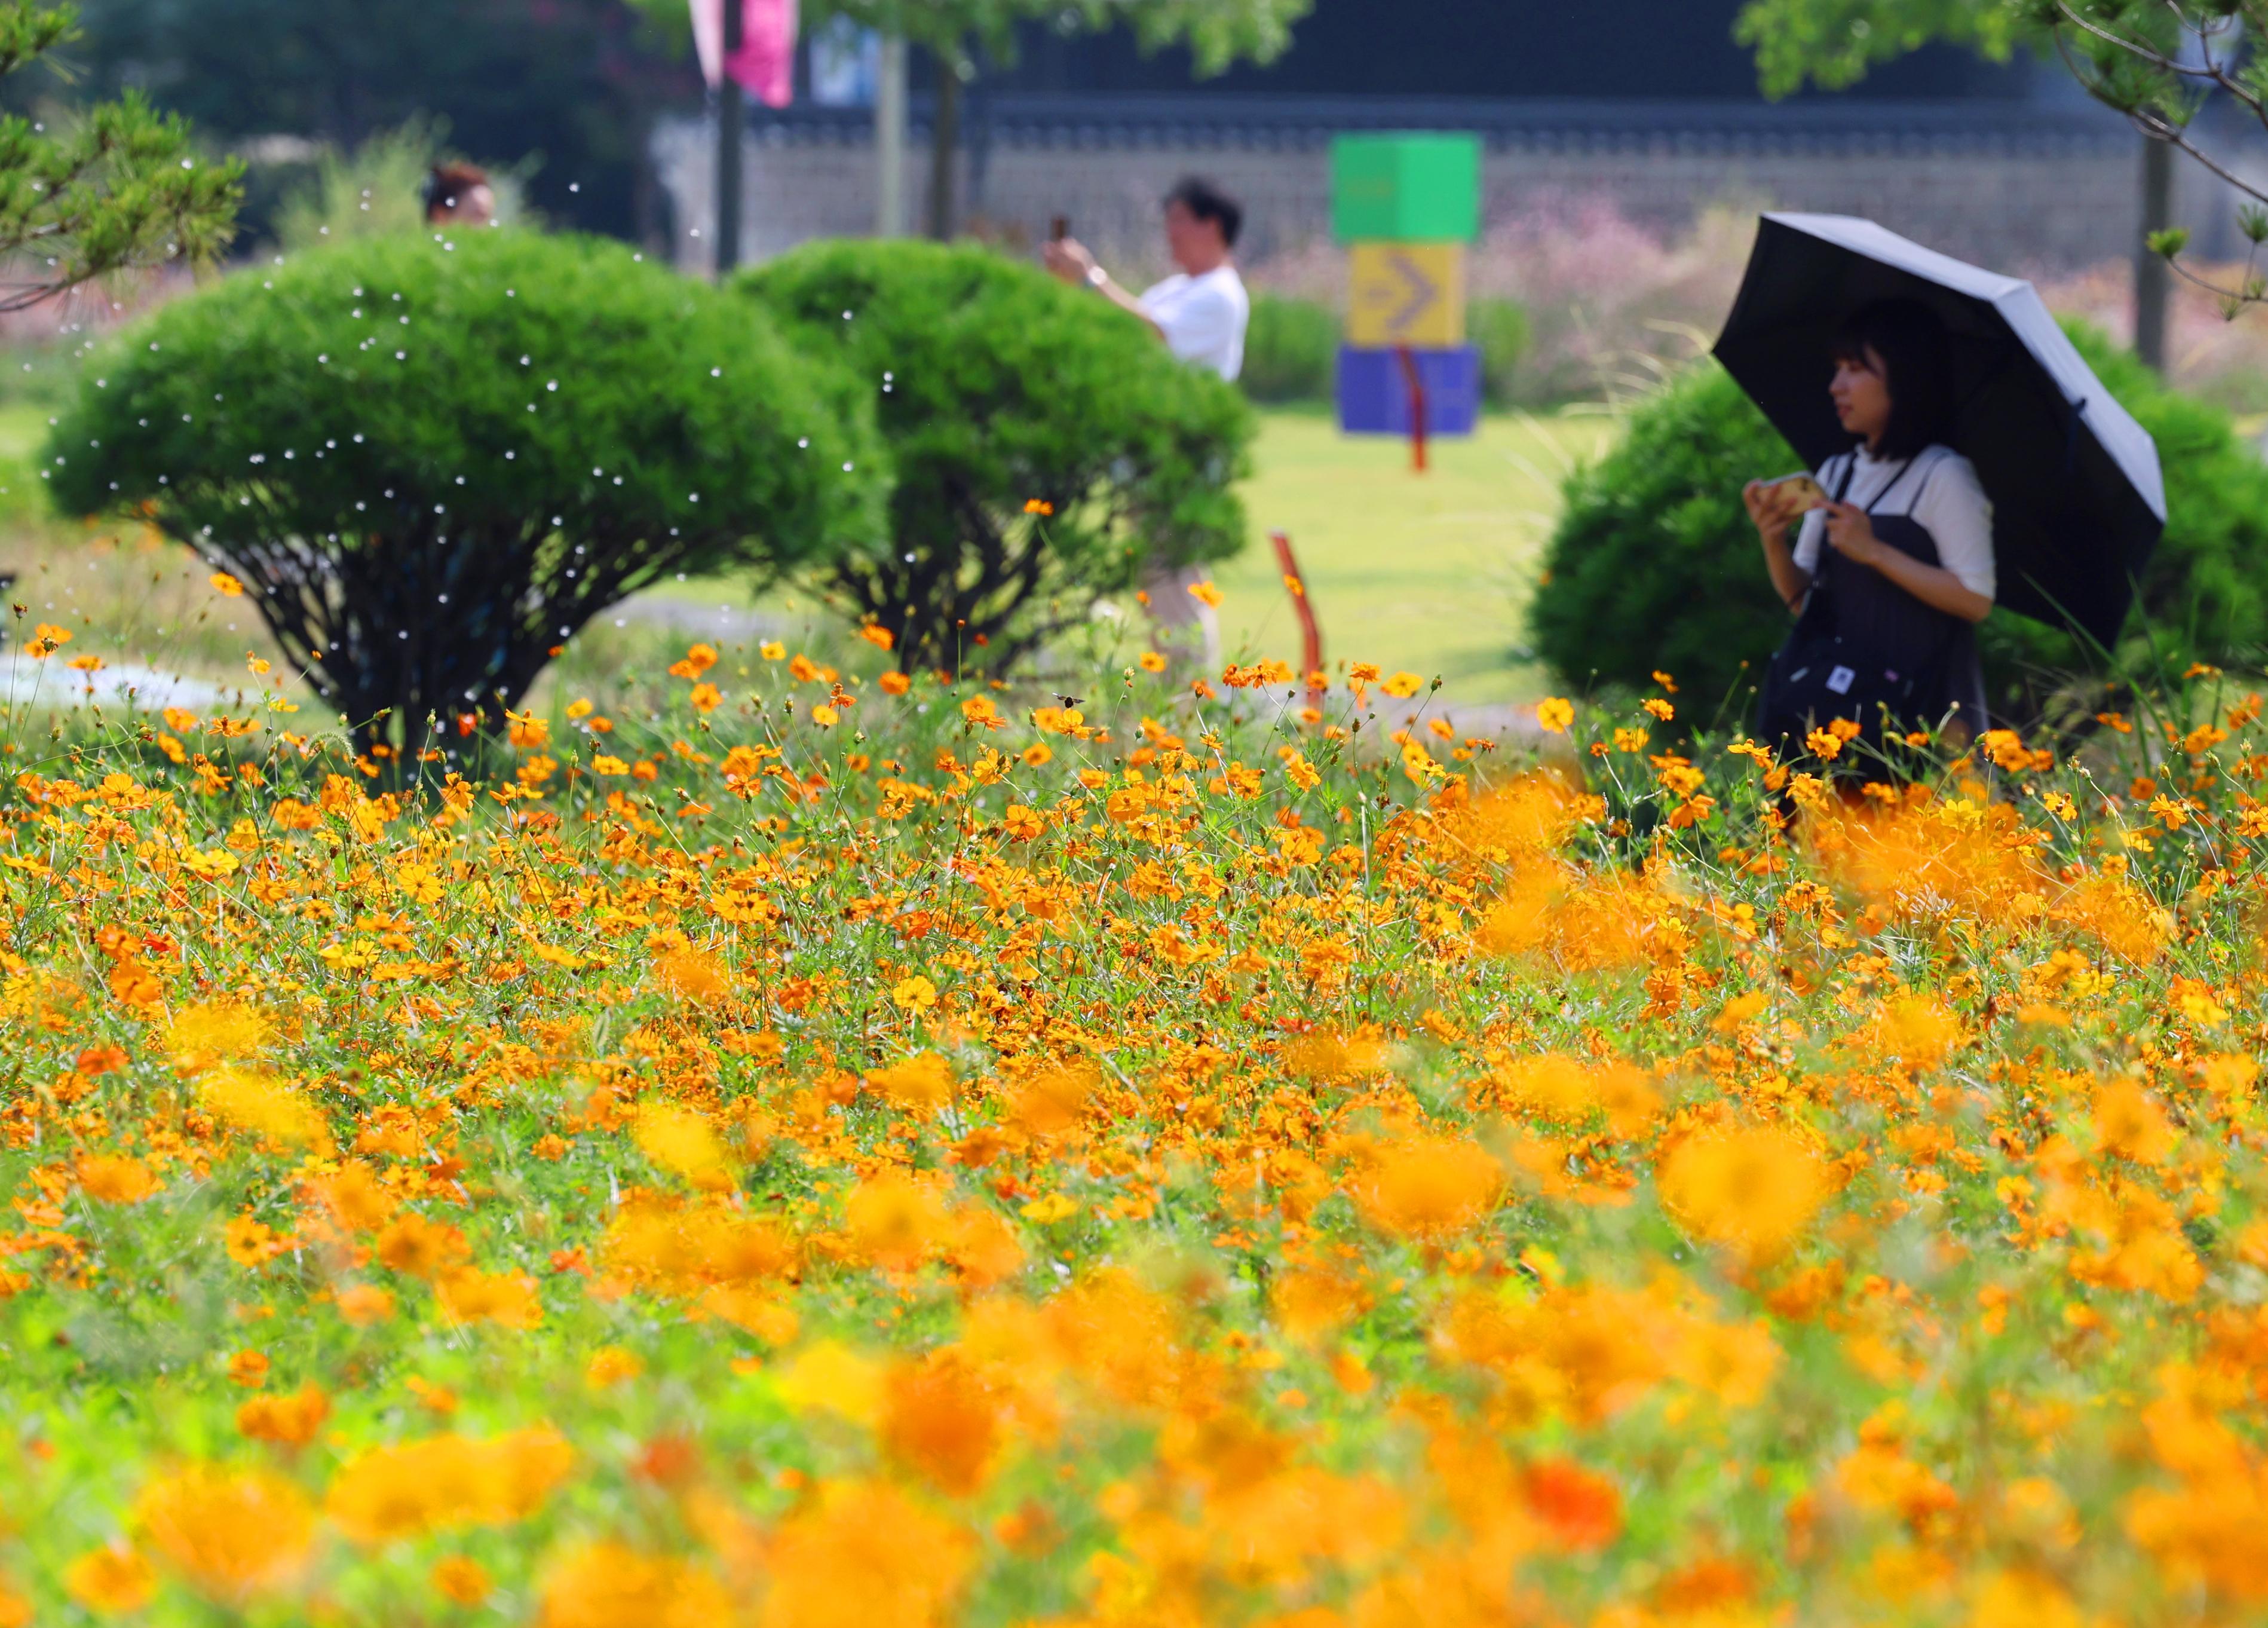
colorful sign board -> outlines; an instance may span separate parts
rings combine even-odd
[[[1479,234],[1481,144],[1477,135],[1460,132],[1388,132],[1340,136],[1333,141],[1332,158],[1333,234],[1340,241],[1472,241]]]
[[[1480,357],[1466,339],[1467,245],[1480,232],[1480,139],[1471,133],[1435,131],[1351,134],[1335,139],[1331,157],[1333,232],[1351,250],[1347,341],[1339,354],[1337,402],[1344,432],[1409,435],[1417,467],[1422,470],[1426,436],[1470,434],[1478,420]]]
[[[1368,349],[1346,344],[1338,352],[1336,400],[1340,426],[1344,433],[1413,437],[1418,430],[1413,416],[1413,395],[1401,350]],[[1481,372],[1477,350],[1470,345],[1440,349],[1410,349],[1408,354],[1421,387],[1425,415],[1424,433],[1432,436],[1471,435],[1478,423],[1481,393]]]
[[[1466,247],[1462,243],[1404,243],[1368,241],[1354,244],[1350,254],[1350,284],[1346,337],[1353,346],[1387,349],[1400,344],[1440,348],[1461,344],[1466,337]]]

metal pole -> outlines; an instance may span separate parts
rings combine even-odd
[[[718,278],[727,275],[740,262],[741,213],[742,138],[745,124],[743,89],[732,72],[733,60],[744,47],[744,0],[723,0],[722,49],[725,70],[718,86],[715,265]]]
[[[875,147],[877,178],[875,235],[884,239],[905,235],[904,167],[908,128],[907,45],[902,36],[884,35],[880,41],[875,107]]]
[[[2173,150],[2169,143],[2144,138],[2141,171],[2141,208],[2143,239],[2135,261],[2133,328],[2135,350],[2141,361],[2161,373],[2166,365],[2166,338],[2171,272],[2166,259],[2149,247],[2148,235],[2169,229],[2172,225]]]

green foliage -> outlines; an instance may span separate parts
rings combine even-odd
[[[803,8],[808,26],[839,15],[955,57],[978,47],[1002,59],[1012,54],[1016,25],[1026,20],[1044,20],[1061,32],[1100,31],[1123,23],[1131,28],[1145,51],[1176,43],[1188,45],[1199,75],[1217,74],[1241,59],[1268,62],[1288,47],[1291,26],[1309,11],[1313,0],[817,0]],[[660,10],[670,0],[637,0],[640,4]]]
[[[1755,52],[1761,85],[1769,96],[1785,96],[1809,85],[1840,90],[1859,80],[1870,68],[1938,41],[1969,47],[1994,60],[2005,60],[2018,42],[2056,55],[2091,98],[2126,117],[2144,135],[2184,152],[2257,204],[2268,204],[2268,192],[2191,142],[2188,128],[2208,99],[2217,99],[2268,126],[2268,63],[2249,44],[2268,33],[2268,0],[1745,0],[1734,24],[1734,39]],[[2253,254],[2235,280],[2218,283],[2183,267],[2183,276],[2219,295],[2227,317],[2268,298],[2268,283],[2253,263],[2268,227],[2264,214]],[[2186,245],[2186,234],[2159,232],[2149,238],[2151,251],[2175,261]]]
[[[1289,296],[1259,293],[1254,295],[1239,383],[1250,400],[1265,403],[1328,401],[1331,395],[1341,322],[1328,306]]]
[[[1255,420],[1239,394],[1207,372],[1176,362],[1146,328],[1123,313],[1037,270],[979,248],[909,242],[819,242],[740,276],[739,290],[768,306],[806,351],[845,363],[873,391],[897,478],[887,536],[819,568],[827,586],[893,633],[907,666],[955,667],[976,658],[980,636],[990,645],[981,664],[1002,671],[1052,633],[1084,619],[1094,597],[1130,587],[1148,556],[1177,564],[1222,558],[1242,546],[1245,522],[1232,484],[1244,470]]]
[[[107,93],[139,85],[157,106],[188,117],[206,136],[236,142],[285,131],[343,151],[421,114],[447,120],[455,144],[485,160],[541,164],[526,180],[530,203],[549,219],[627,236],[642,229],[637,193],[649,166],[644,146],[654,112],[671,101],[698,104],[699,81],[688,48],[617,0],[398,0],[377,4],[310,4],[308,0],[102,0],[86,8],[86,37],[71,53],[92,88]],[[676,37],[684,34],[682,0],[671,18]]]
[[[446,122],[420,116],[392,129],[379,131],[348,152],[327,146],[316,157],[312,173],[285,195],[271,225],[276,240],[288,255],[347,240],[421,231],[424,225],[422,188],[432,166],[453,156],[446,145]],[[497,225],[518,225],[525,214],[521,176],[490,167],[490,185],[497,200]]]
[[[2001,0],[1745,0],[1734,27],[1734,41],[1755,52],[1762,86],[1768,96],[1788,96],[1810,83],[1824,89],[1843,89],[1864,77],[1868,70],[1939,41],[1969,47],[1993,60],[2005,60],[2023,32],[2022,9]]]
[[[1748,479],[1793,472],[1800,461],[1713,359],[1683,372],[1630,415],[1623,438],[1603,457],[1578,468],[1564,487],[1564,506],[1529,611],[1531,639],[1541,659],[1571,684],[1646,684],[1653,669],[1671,671],[1693,701],[1690,712],[1709,706],[1769,655],[1788,630],[1788,613],[1771,588],[1739,492]]]
[[[11,276],[0,286],[0,313],[25,309],[69,288],[117,272],[173,263],[204,263],[228,241],[239,193],[239,166],[207,164],[192,151],[188,128],[179,119],[158,114],[139,94],[131,93],[67,119],[36,120],[16,113],[0,118],[0,256],[11,262]],[[5,77],[77,38],[76,10],[18,2],[0,4],[0,77]]]
[[[482,231],[447,246],[419,235],[339,246],[239,276],[161,309],[92,368],[48,449],[56,499],[70,512],[132,505],[236,578],[319,695],[360,726],[391,707],[415,746],[429,717],[475,713],[490,722],[523,695],[555,649],[604,608],[666,575],[751,558],[789,560],[873,534],[884,463],[860,393],[841,374],[796,356],[749,305],[593,240]]]
[[[1570,683],[1646,684],[1655,668],[1673,672],[1703,713],[1729,691],[1744,714],[1749,684],[1789,629],[1788,615],[1769,586],[1757,539],[1739,497],[1747,480],[1794,472],[1800,461],[1717,363],[1701,361],[1634,410],[1620,444],[1571,477],[1529,621],[1539,655]],[[2237,439],[2225,412],[2162,387],[2146,368],[2093,330],[2073,325],[2073,336],[2106,387],[2155,438],[2165,474],[2169,519],[2111,663],[2127,681],[2169,681],[2194,659],[2228,667],[2255,660],[2268,640],[2268,589],[2258,566],[2268,555],[2268,468]],[[2097,659],[2076,637],[2001,611],[1983,623],[1978,635],[1992,704],[2025,721],[2053,709],[2068,675],[2097,667]]]
[[[1468,312],[1468,335],[1480,353],[1484,398],[1491,405],[1503,409],[1515,401],[1520,365],[1531,349],[1532,326],[1525,306],[1511,299],[1483,298],[1471,301]]]

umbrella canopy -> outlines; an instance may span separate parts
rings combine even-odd
[[[1972,462],[1992,506],[1999,604],[2058,627],[2072,622],[2106,645],[2116,637],[2166,517],[2163,481],[2154,441],[2095,377],[2029,283],[1955,261],[1859,217],[1793,213],[1765,214],[1734,308],[1713,353],[1802,457],[1815,468],[1852,444],[1830,402],[1830,348],[1841,326],[1862,306],[1888,298],[1914,299],[1935,313],[1950,337],[1955,415],[1948,442]]]

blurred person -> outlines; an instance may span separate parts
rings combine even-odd
[[[1116,282],[1085,246],[1065,235],[1046,244],[1042,258],[1047,269],[1066,283],[1087,286],[1147,326],[1175,357],[1233,382],[1241,373],[1251,303],[1233,257],[1243,217],[1242,205],[1213,180],[1190,175],[1178,181],[1164,198],[1163,218],[1168,254],[1180,270],[1137,296]],[[1142,587],[1149,613],[1161,634],[1173,638],[1193,628],[1207,670],[1220,659],[1218,620],[1213,610],[1189,592],[1209,574],[1200,566],[1174,567],[1153,559],[1146,569]]]
[[[434,164],[422,188],[425,222],[431,225],[485,226],[494,224],[497,201],[493,187],[486,170],[468,163],[452,161]]]

